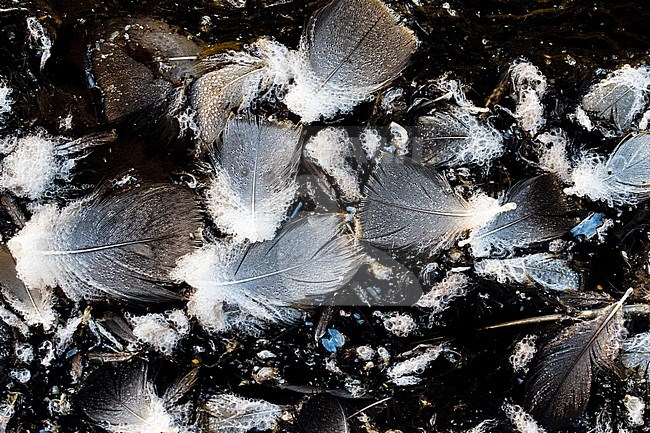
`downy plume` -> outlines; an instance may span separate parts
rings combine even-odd
[[[53,309],[53,294],[51,288],[47,287],[39,288],[28,288],[17,276],[15,259],[4,245],[0,245],[0,289],[2,296],[12,308],[22,316],[27,324],[31,326],[42,325],[44,330],[50,330],[54,325],[57,319]]]
[[[572,228],[575,224],[574,218],[568,215],[575,209],[575,204],[564,194],[556,176],[551,174],[546,174],[525,180],[516,184],[506,196],[504,202],[516,204],[516,208],[509,212],[500,213],[481,228],[472,233],[470,239],[460,242],[460,246],[471,244],[471,252],[474,257],[505,256],[513,253],[516,248],[524,248],[534,244],[551,240],[561,236]]]
[[[97,195],[72,203],[61,210],[51,204],[39,208],[22,230],[8,242],[8,246],[17,263],[18,275],[29,289],[59,286],[72,300],[110,298],[124,301],[157,302],[179,299],[178,295],[163,286],[171,281],[169,275],[178,258],[196,249],[201,238],[200,209],[191,191],[181,186],[157,184],[111,195]]]
[[[338,113],[348,113],[357,105],[372,98],[372,94],[396,78],[405,67],[416,46],[416,40],[412,32],[401,24],[393,13],[379,0],[361,0],[355,1],[335,0],[312,16],[306,27],[293,63],[294,71],[294,82],[289,88],[284,101],[289,109],[300,116],[306,124],[323,118],[332,118]]]
[[[157,395],[155,387],[148,377],[148,366],[145,362],[137,360],[121,366],[105,367],[91,375],[81,393],[79,401],[84,412],[93,423],[112,433],[178,433],[182,431],[167,409],[165,400]]]
[[[615,368],[615,360],[618,355],[625,332],[621,310],[624,302],[631,293],[631,288],[620,301],[602,310],[595,319],[574,324],[564,329],[554,338],[541,347],[534,359],[527,385],[525,400],[525,406],[533,415],[551,429],[560,429],[579,417],[585,409],[589,400],[591,386],[595,370],[611,370]]]
[[[219,394],[211,397],[205,402],[202,408],[203,415],[200,423],[204,430],[213,433],[246,433],[252,430],[259,431],[275,431],[279,419],[288,408],[276,405],[260,399],[252,399],[238,396],[234,394]]]
[[[116,136],[111,133],[103,133],[91,135],[75,140],[52,136],[43,130],[39,130],[35,133],[21,137],[12,136],[0,138],[0,154],[5,155],[0,164],[0,190],[7,190],[19,197],[35,200],[41,199],[55,192],[59,182],[61,188],[65,188],[72,180],[72,171],[77,162],[85,157],[92,148],[112,141]]]
[[[415,138],[414,153],[417,148],[421,154],[421,160],[425,165],[454,167],[471,164],[482,166],[490,165],[491,161],[505,153],[502,138],[499,132],[489,125],[482,124],[466,107],[450,107],[448,111],[435,112],[430,115],[420,117],[417,122],[417,134]]]
[[[196,316],[204,327],[213,331],[220,331],[232,327],[227,310],[223,309],[223,305],[234,307],[245,315],[269,322],[290,321],[295,318],[295,310],[287,307],[310,304],[309,297],[331,293],[339,289],[351,279],[363,260],[359,248],[352,236],[342,234],[342,220],[338,214],[306,215],[290,222],[280,230],[275,239],[252,245],[225,243],[211,244],[181,259],[173,275],[177,280],[186,282],[196,289],[187,307],[190,314]]]
[[[519,59],[513,63],[509,70],[511,85],[512,83],[513,95],[516,101],[516,108],[514,114],[521,128],[529,132],[534,136],[545,123],[544,112],[544,107],[541,101],[547,90],[547,81],[545,77],[539,69],[531,63],[524,59]]]
[[[635,206],[650,197],[650,134],[640,133],[625,138],[607,158],[592,152],[584,152],[570,175],[573,186],[565,190],[566,193],[589,198],[595,201],[604,201],[610,206]]]
[[[300,155],[301,129],[289,124],[273,124],[251,119],[234,119],[227,124],[218,150],[210,150],[215,170],[214,178],[210,181],[207,193],[207,208],[216,225],[224,232],[232,235],[237,242],[245,241],[258,242],[272,239],[276,231],[286,216],[288,209],[295,197],[298,187],[296,177]]]
[[[508,259],[486,259],[475,262],[474,269],[478,275],[495,279],[501,284],[514,283],[529,286],[538,286],[547,290],[578,290],[580,283],[580,275],[570,268],[566,259],[561,258],[549,253],[539,253]]]
[[[246,112],[255,98],[266,92],[271,92],[276,87],[281,89],[287,86],[290,77],[289,50],[281,44],[262,38],[253,44],[247,52],[235,52],[231,51],[203,60],[206,64],[216,69],[205,74],[194,82],[189,91],[190,104],[196,113],[196,122],[200,132],[200,147],[203,152],[216,141],[233,112]]]
[[[398,157],[390,154],[383,154],[377,170],[370,179],[366,189],[366,197],[362,200],[360,212],[361,239],[381,248],[395,250],[414,250],[433,254],[453,244],[462,234],[485,224],[500,213],[512,209],[510,203],[500,207],[496,200],[483,195],[479,195],[468,201],[453,192],[445,179],[441,175],[409,158]]]
[[[646,66],[641,66],[633,68],[625,64],[623,67],[610,73],[607,77],[593,85],[589,91],[582,99],[582,105],[583,109],[598,119],[613,123],[618,131],[626,131],[634,119],[645,107],[650,89],[650,68]]]

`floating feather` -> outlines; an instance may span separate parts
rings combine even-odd
[[[428,251],[431,255],[450,245],[465,232],[475,229],[486,223],[501,212],[511,209],[510,205],[499,206],[496,200],[483,195],[476,196],[471,201],[467,201],[453,192],[445,179],[437,173],[410,159],[384,154],[378,168],[370,180],[366,190],[366,196],[362,201],[360,212],[361,238],[375,246],[386,249]]]
[[[619,131],[626,131],[636,116],[644,109],[647,102],[650,89],[650,68],[646,66],[633,68],[625,64],[623,67],[610,73],[606,78],[593,85],[588,93],[583,97],[582,104],[583,109],[592,114],[597,118],[606,121],[611,121]]]
[[[526,407],[532,414],[550,428],[559,429],[582,414],[588,403],[594,370],[615,369],[614,362],[618,354],[625,331],[623,326],[622,305],[632,291],[631,288],[620,301],[602,310],[595,319],[575,324],[564,329],[553,339],[541,347],[535,358],[528,381],[525,399]]]
[[[255,120],[235,119],[227,124],[219,151],[212,150],[212,155],[215,167],[215,177],[211,182],[207,191],[208,210],[216,225],[225,232],[234,236],[236,241],[248,240],[252,242],[258,242],[272,239],[276,231],[284,219],[297,191],[298,186],[295,179],[300,156],[301,130],[290,125],[263,123]]]
[[[522,58],[513,63],[509,70],[510,78],[513,90],[513,95],[516,101],[516,107],[514,115],[520,126],[534,136],[540,128],[544,125],[546,121],[544,117],[544,107],[541,101],[547,90],[547,81],[545,77],[539,69],[531,63]]]
[[[536,243],[547,241],[560,237],[575,225],[574,218],[567,215],[576,208],[574,203],[564,194],[556,177],[550,174],[545,174],[521,182],[514,186],[506,197],[505,202],[517,204],[515,210],[498,215],[487,224],[475,232],[470,239],[460,242],[459,245],[470,244],[474,257],[502,256],[513,252],[515,248],[524,248]]]
[[[181,259],[173,275],[179,280],[184,280],[196,289],[188,305],[189,312],[197,317],[204,327],[213,330],[218,330],[232,326],[222,309],[222,303],[235,307],[246,315],[271,322],[292,320],[295,315],[290,306],[308,302],[307,297],[335,292],[350,280],[363,260],[353,237],[341,234],[341,219],[337,214],[308,215],[290,222],[278,234],[274,240],[252,245],[212,244]]]
[[[311,397],[303,404],[299,415],[297,421],[300,433],[348,433],[349,429],[344,411],[341,405],[337,399],[327,394],[318,394]]]
[[[474,269],[478,275],[490,277],[495,279],[502,284],[515,283],[530,286],[539,286],[548,290],[579,290],[580,276],[568,266],[567,260],[560,258],[548,253],[541,253],[506,259],[486,259],[475,262]]]
[[[454,167],[467,164],[488,165],[493,159],[502,155],[504,151],[503,142],[499,132],[490,126],[481,124],[466,108],[451,108],[446,112],[436,112],[428,116],[421,116],[417,122],[417,134],[415,139],[414,152],[419,151],[422,162],[426,165]]]
[[[571,174],[571,181],[574,185],[564,191],[568,193],[589,198],[595,201],[605,201],[611,206],[634,206],[650,198],[650,134],[640,133],[626,138],[620,143],[607,159],[592,152],[585,152],[580,158]]]
[[[289,80],[290,72],[287,48],[277,43],[265,39],[261,39],[252,45],[251,52],[230,52],[209,58],[207,62],[220,66],[215,70],[207,73],[198,79],[192,86],[189,93],[190,97],[190,104],[196,113],[196,120],[200,133],[201,146],[203,150],[216,141],[233,112],[242,112],[248,109],[254,98],[258,97],[260,93],[271,91],[273,87],[283,88]]]
[[[285,103],[289,109],[300,116],[305,123],[317,121],[321,117],[330,118],[339,113],[348,113],[358,104],[369,99],[373,93],[397,77],[405,67],[416,46],[416,40],[411,31],[399,23],[394,14],[379,0],[361,0],[355,1],[335,0],[312,16],[302,36],[299,50],[294,61],[295,81],[286,94]]]
[[[7,243],[16,260],[19,277],[32,289],[59,286],[72,300],[108,298],[130,301],[155,302],[179,299],[177,295],[162,285],[170,282],[169,275],[178,258],[194,250],[201,236],[200,211],[192,193],[186,188],[170,185],[155,185],[106,196],[96,196],[75,202],[62,209],[49,205],[41,207],[21,231]]]
[[[233,394],[220,394],[211,397],[206,401],[202,409],[206,416],[203,423],[205,430],[214,433],[246,433],[252,430],[261,431],[268,431],[275,430],[279,419],[285,411],[284,407],[270,403],[265,400],[244,398]]]
[[[81,394],[79,401],[84,412],[92,422],[112,433],[179,433],[179,428],[176,422],[166,408],[166,402],[157,395],[155,387],[148,377],[148,368],[146,363],[139,361],[112,368],[105,368],[97,372],[89,378]]]
[[[56,317],[53,308],[53,295],[50,287],[38,288],[28,288],[18,277],[16,273],[16,264],[13,257],[6,247],[3,244],[0,248],[0,289],[4,298],[15,311],[19,312],[30,326],[42,325],[45,331],[52,328],[56,321]]]

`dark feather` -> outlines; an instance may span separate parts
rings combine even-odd
[[[473,237],[464,243],[471,243],[472,253],[475,257],[503,256],[513,252],[515,248],[524,248],[536,243],[548,241],[560,237],[573,227],[576,221],[570,214],[575,208],[575,204],[570,197],[565,194],[557,178],[550,174],[544,174],[521,182],[514,186],[506,197],[505,202],[516,204],[516,209],[498,215],[475,233]]]
[[[299,416],[297,422],[299,429],[299,433],[348,433],[349,431],[344,411],[337,399],[327,394],[318,394],[309,398],[303,405]]]
[[[604,309],[595,319],[572,325],[561,331],[559,335],[544,345],[536,356],[527,385],[525,400],[526,407],[537,419],[552,429],[560,429],[582,414],[589,400],[592,381],[595,370],[613,370],[620,347],[621,332],[623,328],[623,317],[621,311],[623,303],[630,292],[620,301]]]

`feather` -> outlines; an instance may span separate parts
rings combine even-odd
[[[341,405],[337,399],[327,394],[316,394],[308,399],[302,406],[300,413],[297,419],[297,423],[300,433],[348,433],[349,429],[344,411]]]
[[[408,158],[402,158],[388,154],[384,154],[377,170],[367,185],[365,197],[362,201],[360,211],[361,238],[375,246],[385,249],[426,251],[433,254],[446,247],[450,246],[459,236],[484,224],[500,212],[510,209],[509,205],[499,206],[494,199],[481,195],[468,202],[453,192],[445,179],[437,173]]]
[[[650,134],[640,133],[628,137],[619,144],[607,159],[591,152],[585,152],[580,158],[571,174],[572,187],[566,189],[565,192],[579,196],[587,197],[595,201],[605,201],[611,206],[615,205],[622,206],[634,206],[650,198]]]
[[[206,401],[202,411],[208,416],[203,423],[204,430],[214,433],[246,433],[252,430],[259,431],[274,431],[280,418],[284,412],[286,408],[258,399],[250,399],[231,394],[220,394],[211,397]]]
[[[593,85],[587,94],[583,97],[582,104],[583,109],[592,114],[599,119],[612,122],[619,131],[624,131],[629,127],[636,116],[643,110],[648,99],[648,92],[650,88],[650,68],[645,66],[634,68],[627,65],[611,73],[604,79]]]
[[[272,239],[277,229],[285,218],[289,207],[293,201],[298,188],[296,180],[297,168],[300,157],[301,129],[288,124],[272,124],[250,119],[235,119],[229,122],[225,130],[219,151],[213,150],[211,154],[215,168],[215,176],[210,183],[207,192],[207,208],[216,225],[226,233],[233,235],[236,241],[248,240],[252,242],[258,242]]]
[[[557,336],[541,347],[535,358],[528,381],[525,398],[525,405],[528,411],[550,428],[559,429],[582,414],[588,403],[594,370],[615,369],[614,363],[619,351],[624,330],[623,326],[622,305],[632,291],[631,288],[620,301],[602,310],[595,319],[574,324],[562,330]]]
[[[196,289],[189,302],[188,311],[197,317],[204,327],[215,330],[231,327],[221,308],[223,303],[234,306],[245,315],[272,322],[292,320],[294,310],[286,308],[295,305],[300,305],[301,301],[311,296],[327,294],[337,290],[348,282],[362,262],[360,251],[352,237],[341,234],[341,218],[335,214],[307,215],[292,221],[281,230],[274,240],[251,245],[243,244],[234,245],[225,243],[209,245],[182,259],[173,274],[178,280],[184,280]]]
[[[312,16],[302,36],[299,51],[294,62],[295,81],[286,94],[285,103],[289,109],[300,116],[305,123],[317,121],[320,117],[331,118],[339,112],[348,113],[358,104],[369,99],[373,92],[383,87],[399,75],[406,65],[416,46],[416,40],[412,32],[398,22],[394,14],[379,0],[359,0],[355,1],[335,0]]]
[[[454,167],[468,164],[487,165],[494,159],[502,155],[504,151],[503,142],[500,133],[490,126],[481,124],[466,108],[451,108],[446,112],[435,112],[428,116],[423,116],[418,119],[414,148],[414,154],[420,153],[421,160],[425,165]],[[419,160],[415,155],[414,159]]]
[[[18,277],[16,273],[16,264],[12,255],[3,244],[0,248],[0,289],[4,298],[14,310],[20,313],[29,326],[42,325],[44,330],[50,330],[57,320],[53,309],[53,295],[50,288],[28,288],[24,284]]]
[[[536,243],[548,241],[561,236],[575,225],[575,220],[567,214],[575,209],[575,204],[563,192],[555,175],[546,174],[525,180],[515,185],[506,197],[505,202],[516,204],[516,209],[512,211],[498,215],[487,224],[473,233],[470,239],[460,242],[460,246],[470,243],[473,257],[503,256],[513,252],[515,248],[524,248]]]
[[[568,266],[567,260],[560,258],[548,253],[539,253],[508,259],[486,259],[475,262],[474,267],[475,272],[479,275],[493,278],[502,284],[515,283],[530,286],[538,286],[548,290],[579,290],[580,278],[578,274]]]
[[[242,112],[247,110],[254,98],[258,97],[262,92],[270,92],[274,88],[284,89],[290,78],[289,53],[287,48],[277,43],[264,39],[260,39],[252,45],[251,52],[230,52],[213,57],[207,61],[221,66],[220,68],[205,74],[192,85],[189,93],[191,106],[196,113],[196,120],[200,133],[201,149],[205,150],[216,141],[233,112]]]
[[[179,431],[172,417],[166,410],[164,400],[157,395],[154,386],[147,377],[148,367],[146,363],[140,361],[136,361],[125,365],[104,368],[96,372],[89,378],[81,392],[79,401],[84,412],[92,422],[112,433],[175,433]]]
[[[200,209],[191,191],[179,186],[161,184],[139,188],[114,195],[94,196],[73,203],[62,209],[49,205],[41,207],[21,231],[7,243],[17,263],[18,274],[28,288],[60,287],[72,300],[110,298],[128,301],[153,302],[167,301],[179,299],[177,295],[162,285],[170,282],[169,275],[178,258],[194,250],[201,239]]]

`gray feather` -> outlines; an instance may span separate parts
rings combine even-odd
[[[301,129],[289,124],[277,124],[265,123],[259,120],[237,118],[229,122],[226,128],[218,151],[213,149],[211,154],[216,173],[208,188],[208,210],[216,225],[225,232],[234,236],[236,240],[248,240],[255,242],[272,239],[277,229],[286,217],[287,210],[293,201],[298,187],[295,180],[300,157]]]
[[[564,193],[556,177],[550,174],[545,174],[521,182],[514,186],[507,196],[505,202],[516,203],[516,209],[498,215],[487,224],[478,230],[467,243],[471,243],[472,253],[475,257],[502,256],[512,253],[515,248],[524,248],[536,243],[544,242],[560,237],[575,225],[575,219],[569,215],[575,208],[575,203]]]
[[[170,185],[153,185],[132,190],[118,194],[92,198],[74,203],[60,210],[51,206],[42,208],[8,244],[16,260],[19,274],[28,287],[59,286],[72,300],[110,298],[128,301],[155,302],[179,299],[177,295],[162,285],[170,282],[169,274],[178,258],[194,250],[198,245],[201,235],[200,209],[191,191],[183,187]]]
[[[595,319],[575,324],[561,331],[559,335],[542,347],[536,356],[534,364],[531,368],[532,373],[528,381],[525,401],[527,409],[537,418],[550,428],[557,429],[565,426],[572,420],[578,417],[585,409],[589,400],[594,370],[615,369],[614,363],[621,345],[620,341],[623,330],[623,319],[621,311],[625,296],[621,301],[604,309]]]
[[[432,254],[452,244],[461,234],[474,228],[497,213],[497,209],[481,210],[453,192],[445,179],[437,173],[410,159],[384,154],[378,168],[368,183],[365,197],[362,201],[360,212],[361,236],[363,240],[383,249],[428,251]]]
[[[391,11],[380,0],[359,0],[355,1],[335,0],[312,16],[302,36],[295,85],[289,89],[285,102],[290,109],[301,116],[304,122],[314,122],[322,116],[329,118],[340,112],[347,112],[398,76],[405,66],[416,47],[416,40],[410,30],[400,24]]]

